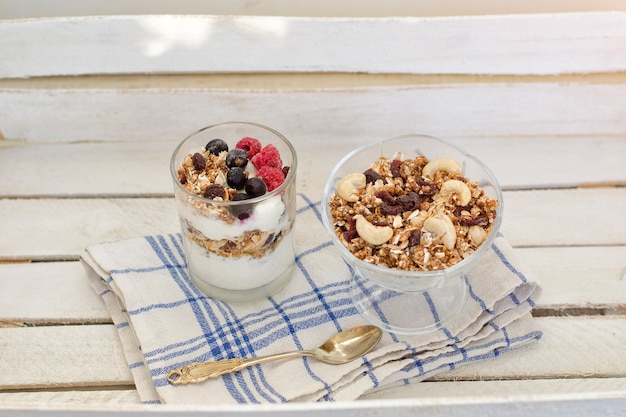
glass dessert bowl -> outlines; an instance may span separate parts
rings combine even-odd
[[[247,122],[227,122],[204,128],[190,135],[178,145],[171,158],[170,169],[174,185],[176,205],[181,225],[184,247],[190,279],[202,293],[220,300],[239,302],[264,298],[278,291],[288,282],[296,258],[292,230],[295,219],[295,182],[297,159],[295,150],[289,141],[277,131],[261,125]]]
[[[457,147],[436,138],[424,135],[405,135],[378,143],[363,146],[346,155],[334,168],[326,184],[322,204],[322,220],[335,246],[352,271],[351,298],[358,311],[371,322],[397,334],[421,334],[439,329],[461,315],[469,294],[465,276],[483,257],[498,233],[502,220],[502,192],[495,176],[481,161]]]

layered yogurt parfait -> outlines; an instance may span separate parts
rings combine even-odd
[[[248,301],[266,297],[276,292],[288,282],[295,257],[292,229],[295,218],[295,188],[296,154],[291,144],[280,133],[259,124],[240,122],[228,122],[205,128],[191,135],[177,147],[171,161],[171,171],[174,181],[175,195],[190,277],[201,292],[214,298],[226,301]]]

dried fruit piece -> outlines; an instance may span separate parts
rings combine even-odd
[[[378,180],[383,178],[379,173],[375,171],[371,168],[370,168],[363,172],[366,178],[366,183],[374,183]]]
[[[420,208],[420,198],[417,193],[413,191],[409,191],[408,193],[400,196],[396,197],[395,201],[403,207],[403,211],[413,211]]]
[[[395,178],[400,177],[400,166],[402,165],[402,161],[397,159],[395,159],[391,162],[390,166],[390,169],[393,177]]]
[[[211,184],[205,189],[204,196],[205,198],[212,199],[221,198],[223,201],[226,195],[226,191],[225,188],[221,185],[217,184]]]
[[[199,171],[204,171],[206,167],[206,160],[202,154],[200,153],[194,153],[192,157],[192,161],[195,169]]]

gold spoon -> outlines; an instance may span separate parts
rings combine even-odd
[[[364,325],[340,332],[315,349],[295,351],[246,359],[240,358],[203,362],[196,362],[171,371],[167,374],[167,380],[172,384],[178,384],[199,383],[209,379],[233,372],[240,371],[251,366],[277,360],[288,359],[306,356],[311,357],[328,364],[344,364],[364,355],[373,349],[378,343],[382,336],[382,330],[376,326]]]

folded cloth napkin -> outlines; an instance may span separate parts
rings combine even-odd
[[[195,385],[172,385],[165,379],[169,371],[192,362],[239,357],[252,357],[293,350],[315,348],[336,332],[367,323],[351,303],[349,291],[351,271],[333,246],[321,222],[319,202],[314,204],[306,195],[299,194],[295,233],[297,257],[292,279],[283,290],[269,298],[249,303],[225,303],[203,296],[189,280],[180,235],[176,233],[142,237],[90,246],[81,256],[94,289],[101,295],[117,328],[139,395],[144,403],[193,404],[262,403],[297,401],[354,400],[366,393],[394,385],[415,382],[468,363],[498,356],[505,351],[527,344],[542,337],[529,313],[541,289],[530,273],[514,257],[513,250],[502,236],[497,237],[484,261],[467,275],[464,281],[471,296],[458,320],[433,332],[416,336],[401,336],[386,332],[376,348],[364,357],[343,365],[328,365],[309,358],[294,359],[264,364]]]

